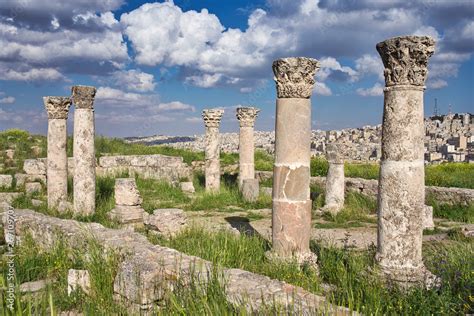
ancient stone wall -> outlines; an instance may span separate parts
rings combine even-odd
[[[136,174],[144,178],[161,179],[173,182],[178,182],[180,178],[189,178],[191,175],[191,168],[184,162],[182,157],[178,157],[161,155],[131,155],[127,156],[104,156],[99,158],[96,167],[96,172],[97,176],[113,175],[119,175],[124,172],[128,172],[131,177]],[[43,158],[25,160],[24,173],[29,177],[34,177],[46,180],[46,163],[47,159]],[[68,160],[68,176],[74,176],[74,160],[71,156]],[[22,173],[19,178],[26,177]]]
[[[457,204],[466,205],[474,203],[474,189],[448,187],[426,186],[426,197],[433,197],[437,202],[447,204]],[[374,180],[359,178],[349,178],[345,177],[345,185],[346,191],[355,191],[368,196],[375,198],[377,197],[378,189],[378,180]],[[257,178],[261,181],[267,180],[272,178],[272,172],[268,171],[257,171],[256,174]],[[326,177],[311,177],[311,184],[316,184],[323,187],[325,186]]]
[[[213,269],[212,263],[197,257],[187,255],[172,249],[152,244],[141,234],[124,230],[108,229],[97,223],[82,223],[72,220],[66,220],[48,216],[29,210],[15,210],[16,221],[15,232],[16,241],[21,243],[22,238],[29,234],[45,249],[50,249],[56,240],[67,236],[64,241],[76,249],[82,249],[87,250],[87,238],[92,237],[103,246],[105,251],[112,251],[121,255],[122,260],[119,266],[114,284],[114,294],[116,298],[124,299],[137,308],[145,309],[154,303],[159,303],[166,293],[166,289],[172,290],[177,281],[187,284],[192,278],[205,288]],[[221,275],[226,285],[225,290],[226,299],[231,303],[245,306],[249,312],[256,312],[267,304],[274,304],[293,309],[291,314],[311,315],[320,313],[327,314],[348,315],[353,313],[346,308],[330,305],[325,298],[308,292],[298,287],[264,276],[238,269],[222,269]]]

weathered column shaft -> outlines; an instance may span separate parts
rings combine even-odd
[[[239,142],[239,187],[242,187],[243,180],[248,179],[255,179],[254,151],[254,123],[259,111],[259,109],[251,107],[241,107],[237,109],[237,117],[239,121],[240,125]]]
[[[205,142],[205,181],[206,191],[220,191],[220,146],[219,127],[221,118],[223,114],[223,110],[211,109],[209,110],[204,110],[202,115],[205,122],[206,129]]]
[[[49,208],[57,208],[60,202],[67,200],[67,139],[67,120],[68,112],[71,101],[69,97],[43,97],[44,104],[48,114],[47,156],[47,196]]]
[[[310,168],[311,118],[311,103],[310,98],[314,81],[314,75],[319,65],[317,61],[309,58],[286,58],[278,60],[273,63],[273,69],[277,86],[275,141],[275,161],[273,175],[272,243],[274,252],[281,257],[300,257],[310,253],[309,244],[311,232]]]
[[[434,51],[434,40],[428,37],[407,36],[389,39],[377,45],[377,49],[384,63],[386,86],[384,93],[384,105],[382,139],[382,152],[378,201],[378,239],[377,260],[384,273],[396,281],[405,282],[417,282],[422,281],[426,278],[427,272],[422,260],[422,238],[425,194],[424,175],[424,145],[423,94],[427,71],[427,61]]]
[[[73,151],[75,167],[74,176],[74,212],[85,215],[89,215],[95,212],[95,195],[96,187],[95,183],[96,179],[95,169],[96,165],[95,150],[94,144],[95,138],[95,128],[93,104],[96,90],[94,87],[80,86],[75,86],[72,88],[73,100],[75,106],[74,119],[74,138]]]
[[[344,206],[345,194],[344,164],[344,145],[340,143],[329,143],[326,148],[326,156],[329,166],[326,180],[325,203],[324,210],[328,211],[333,214],[337,214]]]

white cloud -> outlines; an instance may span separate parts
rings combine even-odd
[[[356,90],[357,94],[365,97],[370,96],[379,96],[383,95],[383,91],[384,87],[379,83],[375,83],[375,84],[373,87],[365,89],[361,88],[359,88]]]
[[[8,97],[0,98],[0,104],[11,104],[15,102],[15,98],[10,96],[6,96]]]
[[[152,106],[159,104],[159,99],[158,95],[154,94],[143,94],[127,92],[109,87],[98,87],[96,95],[96,102],[99,106],[101,105],[114,107],[129,108],[140,108]]]
[[[222,79],[222,75],[220,74],[205,74],[198,76],[198,75],[186,77],[185,81],[193,85],[204,88],[209,88],[214,86]]]
[[[444,87],[448,86],[448,84],[445,80],[439,79],[435,79],[433,80],[428,80],[426,84],[428,88],[435,89],[440,89]]]
[[[316,82],[314,86],[313,90],[317,95],[328,96],[332,95],[332,91],[331,90],[325,83],[321,82]]]
[[[185,119],[186,122],[195,123],[199,123],[203,122],[203,119],[200,117],[189,117]]]
[[[380,57],[376,55],[364,54],[363,56],[355,60],[356,65],[355,67],[360,77],[367,75],[376,75],[381,80],[385,79],[383,74],[384,70],[382,61]]]
[[[157,111],[190,111],[195,112],[195,107],[191,105],[183,103],[178,101],[173,101],[175,102],[163,103],[159,104],[156,108]]]
[[[152,74],[145,73],[135,69],[130,70],[122,71],[117,71],[112,74],[112,78],[118,86],[130,91],[145,92],[153,91],[155,89],[156,83]]]
[[[67,80],[58,70],[51,68],[37,68],[21,71],[6,68],[5,66],[0,64],[0,80],[27,81],[39,81],[41,80],[50,81]]]

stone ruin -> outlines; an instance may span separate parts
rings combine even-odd
[[[206,191],[215,192],[220,190],[220,157],[219,134],[219,126],[224,110],[218,109],[205,109],[202,113],[206,129],[205,165],[205,183]]]
[[[376,260],[384,277],[404,287],[421,284],[430,287],[438,285],[439,279],[426,269],[422,260],[422,229],[434,227],[431,208],[424,205],[425,195],[423,153],[424,128],[423,123],[423,94],[428,60],[434,52],[434,39],[422,36],[394,37],[376,45],[385,67],[384,112],[383,116],[381,168],[379,181],[354,184],[354,180],[344,178],[344,151],[335,143],[326,147],[329,169],[326,184],[325,210],[335,214],[344,206],[344,193],[347,189],[366,190],[378,195],[378,231]],[[277,94],[276,107],[275,152],[272,198],[272,249],[268,257],[277,260],[295,259],[300,263],[308,263],[317,270],[317,256],[309,250],[311,224],[310,169],[311,127],[311,96],[315,82],[314,77],[320,66],[318,60],[302,57],[277,59],[273,64]],[[204,260],[182,254],[174,250],[149,244],[144,237],[134,232],[114,231],[93,223],[83,225],[93,232],[106,248],[126,253],[114,284],[114,293],[141,308],[159,300],[161,291],[156,291],[157,284],[169,286],[179,276],[189,276],[191,265],[199,264],[198,274],[205,279],[212,264]],[[74,86],[72,90],[72,100],[75,107],[74,146],[74,210],[76,214],[92,214],[95,210],[95,180],[97,167],[106,169],[121,165],[116,161],[135,161],[129,157],[101,157],[97,166],[94,151],[94,119],[93,104],[96,89],[92,87]],[[151,214],[145,213],[134,178],[116,179],[115,192],[116,206],[109,214],[121,224],[146,227],[163,236],[172,236],[186,226],[186,215],[182,209],[157,209]],[[48,114],[48,146],[47,173],[48,203],[53,208],[67,197],[68,160],[65,154],[65,135],[67,114],[71,99],[64,97],[45,97],[44,101]],[[264,277],[236,269],[223,269],[230,281],[226,290],[227,299],[232,302],[242,297],[244,292],[252,298],[252,304],[260,305],[263,296],[270,300],[269,292],[277,302],[288,305],[290,293],[293,301],[317,309],[324,300],[301,289]],[[237,117],[240,123],[240,142],[239,187],[246,200],[255,200],[258,195],[258,179],[255,175],[253,156],[254,152],[253,127],[259,110],[251,107],[237,108]],[[77,222],[52,218],[29,211],[18,211],[18,234],[32,232],[46,241],[54,240],[53,236],[61,231],[70,236],[69,244],[80,239],[84,229]],[[206,130],[205,171],[206,190],[212,192],[220,190],[219,131],[223,110],[207,109],[202,112]],[[44,175],[42,168],[35,165],[38,160],[25,161],[27,176]],[[11,178],[0,177],[0,186],[11,186]],[[189,182],[180,186],[191,195],[194,191]],[[347,309],[331,306],[331,310],[346,313]],[[139,272],[139,280],[133,280],[136,276],[132,271]],[[26,176],[25,185],[32,183]]]
[[[326,179],[325,204],[322,210],[324,212],[328,212],[334,215],[340,212],[344,206],[345,194],[344,164],[344,146],[339,143],[332,143],[327,145],[326,149],[327,153],[326,155],[329,167]]]
[[[429,287],[436,285],[438,280],[424,265],[422,258],[422,238],[425,191],[424,158],[424,120],[423,97],[429,59],[434,52],[435,42],[431,37],[421,36],[406,36],[392,38],[377,44],[376,48],[382,59],[385,69],[384,107],[382,133],[382,153],[379,184],[378,203],[378,241],[376,259],[384,275],[390,280],[405,286],[422,283]]]
[[[274,61],[272,66],[277,89],[275,139],[275,159],[273,175],[273,184],[272,243],[272,256],[279,258],[295,258],[300,262],[307,262],[316,267],[317,258],[315,254],[310,251],[309,247],[311,223],[310,174],[311,112],[311,96],[315,82],[314,77],[320,66],[318,61],[310,58],[299,57],[297,58],[285,58]]]
[[[137,188],[136,183],[134,178],[117,178],[115,181],[115,186],[114,190],[115,194],[115,208],[109,212],[110,217],[120,223],[135,226],[143,226],[145,215],[147,214],[141,206],[143,201]]]

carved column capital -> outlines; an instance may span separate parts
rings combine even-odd
[[[428,70],[427,70],[429,58],[433,55],[435,47],[435,43],[434,39],[428,36],[402,36],[388,39],[377,44],[376,48],[382,59],[385,68],[384,72],[386,87],[397,85],[407,85],[424,86],[427,76]]]
[[[272,66],[274,74],[274,79],[276,83],[277,93],[278,98],[311,98],[313,88],[315,81],[314,77],[320,66],[319,62],[315,59],[303,57],[292,57],[290,58],[283,58],[274,61]]]
[[[222,116],[224,112],[224,110],[220,109],[206,109],[202,111],[202,116],[204,120],[205,125],[207,128],[212,127],[219,127]]]
[[[260,109],[253,107],[240,107],[236,109],[236,116],[239,121],[241,127],[253,127],[256,119],[260,110]]]
[[[72,98],[75,108],[82,109],[91,109],[92,111],[94,104],[94,100],[96,92],[96,88],[91,86],[82,86],[78,85],[72,87]]]
[[[68,111],[71,103],[71,99],[69,97],[47,96],[43,98],[44,105],[48,115],[48,119],[67,119],[68,115]]]

